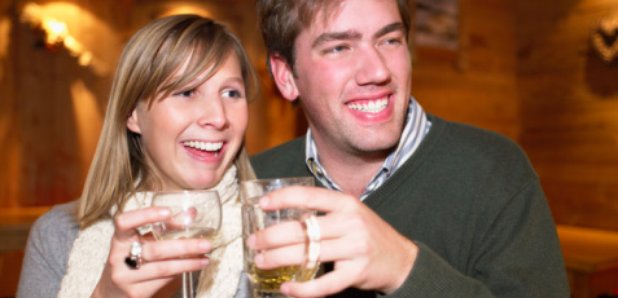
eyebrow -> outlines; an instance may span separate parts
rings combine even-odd
[[[335,32],[327,32],[322,34],[316,38],[312,44],[312,48],[315,48],[327,42],[341,40],[358,40],[362,38],[362,34],[356,31],[348,30],[349,31]],[[396,22],[385,26],[378,31],[373,35],[374,38],[378,38],[385,35],[395,31],[404,31],[404,25],[400,22]]]
[[[330,32],[324,33],[317,37],[312,44],[312,48],[316,48],[325,43],[330,41],[343,40],[358,40],[363,36],[359,32],[353,31],[344,31],[342,32]]]
[[[404,26],[401,22],[398,22],[387,25],[374,34],[373,38],[378,38],[382,36],[386,35],[392,32],[399,31],[404,32]]]

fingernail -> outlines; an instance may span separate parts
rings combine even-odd
[[[171,212],[170,209],[166,208],[162,209],[159,212],[160,215],[163,216],[169,216]]]
[[[200,264],[203,266],[208,265],[210,262],[209,258],[204,258],[200,260]]]

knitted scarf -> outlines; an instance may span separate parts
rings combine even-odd
[[[219,234],[220,246],[210,253],[210,264],[201,272],[197,289],[197,297],[233,297],[237,290],[243,263],[240,204],[238,197],[238,184],[236,172],[236,167],[232,165],[218,184],[211,189],[218,191],[222,202],[222,224]],[[80,230],[69,255],[67,272],[63,278],[58,296],[62,298],[69,297],[83,298],[90,297],[100,278],[107,260],[114,228],[112,219],[102,219],[85,229]],[[128,211],[150,205],[152,193],[138,193],[129,199],[125,206],[124,211]],[[110,213],[113,217],[117,208],[111,208]]]

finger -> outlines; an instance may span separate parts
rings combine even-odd
[[[274,225],[259,231],[250,236],[247,242],[250,248],[258,250],[263,249],[267,249],[279,247],[287,245],[302,243],[306,242],[306,235],[302,224],[298,221],[289,221]]]
[[[257,254],[254,261],[257,267],[263,269],[271,269],[285,266],[300,265],[304,264],[307,260],[307,244],[302,244],[292,245],[263,251]],[[364,245],[351,243],[346,239],[341,238],[336,240],[320,241],[320,252],[317,262],[324,262],[348,260],[360,255],[366,250]]]
[[[192,272],[201,270],[207,266],[211,262],[207,256],[197,258],[189,258],[169,260],[154,262],[146,262],[139,270],[143,281],[144,280],[150,280],[164,278],[172,278],[184,272]]]
[[[283,246],[307,242],[307,236],[304,224],[298,221],[291,221],[268,227],[249,236],[247,243],[251,249],[258,250],[267,249],[271,249]],[[320,233],[320,240],[329,240],[348,236],[358,229],[364,229],[360,222],[353,217],[349,218],[345,216],[339,216],[339,214],[332,213],[328,215],[316,217],[317,222]]]
[[[316,217],[317,223],[320,233],[320,240],[324,240],[335,239],[339,238],[346,237],[360,229],[364,229],[364,228],[359,221],[356,216],[350,216],[347,214],[332,213],[325,215]]]
[[[156,281],[157,280],[164,282],[174,278],[179,274],[186,272],[191,272],[200,270],[207,266],[211,261],[206,257],[201,257],[199,258],[188,258],[150,262],[146,262],[137,270],[128,268],[127,266],[123,266],[121,270],[112,270],[115,272],[114,279],[127,284],[131,284]]]
[[[213,246],[208,240],[202,239],[180,239],[176,240],[172,240],[150,241],[143,244],[143,249],[142,258],[146,261],[150,262],[171,259],[175,259],[194,256],[204,255],[210,252]]]
[[[269,250],[258,253],[255,257],[254,262],[257,267],[261,269],[272,269],[285,266],[299,265],[304,263],[306,259],[306,248],[305,244],[297,244]]]
[[[349,272],[343,272],[343,270],[334,270],[316,279],[305,282],[286,282],[281,287],[281,292],[287,296],[296,297],[320,297],[338,293],[351,286],[353,281],[354,275]]]
[[[135,236],[135,229],[141,226],[164,220],[170,216],[171,212],[170,208],[160,207],[150,207],[148,208],[138,209],[122,213],[116,216],[114,221],[115,227],[115,235],[120,239],[125,240]]]
[[[274,210],[286,208],[298,208],[310,210],[315,210],[328,213],[344,209],[348,206],[352,206],[361,202],[352,196],[330,190],[316,187],[309,187],[293,186],[280,189],[269,193],[260,199],[260,208],[267,210]]]

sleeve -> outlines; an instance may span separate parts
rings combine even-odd
[[[458,271],[440,256],[424,244],[419,243],[419,253],[414,267],[402,287],[388,297],[552,297],[569,298],[569,292],[565,269],[553,220],[537,178],[535,177],[507,202],[498,208],[482,213],[478,220],[485,222],[477,232],[475,253],[467,257],[472,269],[467,275]]]
[[[66,271],[68,256],[78,231],[78,225],[75,219],[74,212],[76,206],[75,202],[57,206],[36,220],[30,231],[25,251],[19,283],[16,297],[20,298],[41,297],[56,297],[63,277]]]

